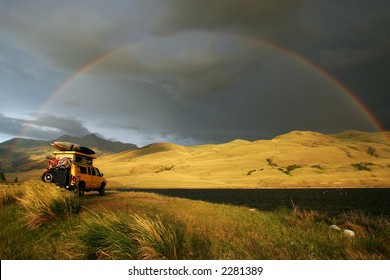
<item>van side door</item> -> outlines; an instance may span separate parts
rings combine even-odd
[[[79,164],[80,171],[79,178],[79,182],[82,181],[86,182],[85,183],[85,188],[90,188],[91,178],[91,172],[88,166],[80,165]]]
[[[91,176],[92,174],[91,179],[91,185],[93,188],[97,188],[99,187],[98,178],[96,171],[94,167],[91,167],[91,174],[92,172]]]

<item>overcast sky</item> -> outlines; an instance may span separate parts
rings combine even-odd
[[[31,1],[0,0],[0,142],[16,136],[39,139],[53,139],[64,134],[83,136],[89,133],[96,133],[106,138],[143,145],[160,141],[168,141],[180,144],[220,143],[239,138],[248,140],[267,139],[292,130],[309,130],[327,133],[336,133],[348,129],[375,131],[376,127],[365,112],[347,93],[348,90],[364,105],[385,129],[390,129],[390,39],[390,2],[386,0],[336,0],[332,1],[286,0],[115,0],[72,1],[38,0]]]

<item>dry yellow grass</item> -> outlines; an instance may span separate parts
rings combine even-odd
[[[23,191],[23,195],[18,199],[20,204],[25,210],[26,223],[29,228],[35,228],[47,223],[54,221],[57,221],[78,213],[80,209],[79,197],[73,193],[53,185],[41,182],[30,181],[23,184],[24,189]]]
[[[253,210],[248,208],[170,197],[138,192],[109,192],[106,196],[88,195],[80,199],[83,211],[79,212],[67,206],[76,205],[62,202],[69,195],[78,201],[79,197],[69,192],[63,192],[54,186],[36,181],[30,181],[16,187],[22,187],[22,204],[7,204],[0,208],[0,258],[5,259],[233,259],[364,259],[368,260],[381,259],[389,259],[389,245],[388,241],[389,223],[387,218],[369,216],[357,212],[335,217],[313,211],[301,211],[295,206],[293,210],[283,209],[270,212]],[[356,233],[356,237],[352,239],[331,228],[332,223],[343,229],[351,229]],[[33,223],[26,227],[26,218],[34,219]]]
[[[122,186],[138,188],[263,188],[286,187],[390,187],[390,145],[380,133],[368,133],[350,132],[332,136],[313,132],[294,131],[270,140],[262,140],[251,142],[243,140],[235,140],[226,144],[212,145],[190,146],[186,147],[168,143],[156,143],[135,151],[124,152],[99,158],[96,163],[104,172],[110,186]]]

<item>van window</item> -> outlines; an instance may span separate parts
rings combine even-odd
[[[80,166],[80,173],[83,174],[87,174],[87,168],[83,166]]]
[[[98,176],[102,176],[100,172],[97,168],[95,168],[96,170],[96,175]]]
[[[87,167],[88,173],[88,175],[91,175],[91,171],[90,167]]]
[[[91,168],[92,174],[92,176],[96,176],[96,173],[94,168]]]

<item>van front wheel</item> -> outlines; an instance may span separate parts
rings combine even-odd
[[[99,194],[100,196],[104,196],[105,194],[105,184],[102,184],[99,190]]]

